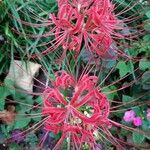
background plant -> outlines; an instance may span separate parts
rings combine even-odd
[[[1,48],[1,75],[3,72],[3,79],[8,71],[9,63],[8,56],[12,59],[16,59],[37,61],[43,65],[44,71],[47,70],[46,77],[50,77],[50,79],[55,79],[54,71],[61,70],[71,71],[73,75],[78,74],[86,68],[90,70],[91,74],[95,74],[99,76],[99,83],[102,83],[101,87],[109,86],[103,90],[109,99],[112,107],[112,111],[109,117],[113,120],[129,127],[133,127],[139,129],[139,133],[127,130],[123,127],[112,127],[111,132],[114,137],[121,139],[120,143],[123,144],[123,141],[130,139],[129,143],[134,147],[132,144],[140,144],[137,146],[142,146],[148,144],[150,136],[140,131],[140,129],[148,131],[150,123],[146,116],[147,116],[147,110],[149,107],[149,65],[149,21],[149,9],[146,1],[139,5],[136,5],[125,15],[130,16],[142,7],[147,8],[146,12],[139,12],[142,14],[144,13],[144,16],[141,16],[135,21],[131,24],[135,27],[137,24],[145,27],[144,35],[139,36],[138,40],[132,41],[122,40],[123,46],[121,47],[123,51],[117,59],[109,60],[111,59],[100,59],[84,53],[84,48],[76,61],[73,58],[73,53],[71,52],[67,53],[67,59],[64,60],[61,65],[56,65],[55,62],[57,55],[57,53],[47,55],[36,60],[29,57],[32,53],[40,53],[42,50],[47,48],[47,46],[42,47],[36,47],[45,41],[45,43],[52,39],[47,37],[34,39],[28,37],[25,33],[35,34],[33,35],[45,33],[49,30],[45,27],[35,28],[31,23],[39,23],[41,18],[47,19],[50,12],[57,12],[57,5],[56,1],[12,1],[10,4],[10,1],[4,0],[1,4],[1,11],[3,12],[1,16],[1,26],[0,31],[3,38],[2,42],[3,46]],[[15,107],[16,120],[11,124],[7,125],[6,121],[1,124],[1,134],[2,138],[8,138],[11,134],[14,141],[17,137],[12,135],[15,130],[18,130],[22,133],[18,136],[24,136],[24,142],[17,144],[13,142],[10,146],[16,149],[22,149],[26,147],[34,149],[41,139],[40,137],[40,133],[45,135],[44,130],[39,132],[33,129],[34,124],[39,123],[43,118],[36,113],[41,112],[41,108],[33,109],[37,104],[41,104],[42,100],[41,97],[31,96],[22,91],[14,90],[9,86],[14,84],[2,80],[2,85],[0,89],[1,95],[1,111],[8,110],[8,102]],[[141,117],[143,122],[141,126],[137,127],[131,122],[126,122],[123,118],[126,111],[130,110],[130,109],[134,111],[136,115]],[[60,137],[60,134],[54,135],[53,133],[49,133],[45,147],[51,142],[55,144]],[[130,1],[116,1],[114,2],[119,5],[116,11],[119,11],[132,5]],[[108,138],[98,139],[98,143],[102,144],[105,147],[112,148],[110,141],[104,141]],[[18,19],[26,20],[30,26],[25,26],[25,24]],[[34,131],[29,134],[23,134],[25,130]],[[24,114],[21,118],[25,115],[25,120],[20,119],[20,114]],[[37,118],[29,115],[34,113],[38,115]],[[23,34],[19,36],[16,32],[16,29]],[[62,147],[66,149],[67,140]],[[127,27],[123,32],[127,33],[129,28]],[[88,149],[88,147],[85,143],[84,149]],[[106,78],[104,84],[102,81]],[[109,84],[114,83],[113,86]],[[30,104],[27,106],[24,104]],[[27,130],[31,128],[31,130]]]

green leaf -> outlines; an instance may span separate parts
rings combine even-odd
[[[33,104],[33,99],[32,101],[33,96],[27,94],[22,92],[16,92],[14,96],[14,98],[15,100],[21,102],[19,101],[23,101],[24,102],[25,101],[29,103],[27,104]]]
[[[0,131],[3,131],[0,133],[5,133],[3,134],[7,133],[7,132],[6,128],[4,124],[1,124],[0,127]]]
[[[7,125],[6,129],[8,133],[13,130],[14,125],[14,121],[13,123]]]
[[[15,121],[14,124],[14,129],[21,129],[27,126],[31,120],[32,119],[26,116],[17,116]],[[20,111],[19,113],[21,113]]]
[[[38,139],[36,135],[37,134],[31,133],[29,133],[25,139],[24,141],[28,142],[30,146],[31,149],[37,149],[34,147],[36,147],[38,143]]]
[[[60,133],[56,133],[58,134],[53,134],[53,138],[56,140],[59,140],[60,139],[62,134]]]
[[[146,14],[147,17],[150,18],[150,9]]]
[[[40,96],[36,98],[35,101],[36,102],[42,104],[43,101],[41,96]]]
[[[55,138],[55,134],[52,132],[50,132],[49,135],[50,137]]]
[[[30,112],[32,106],[34,102],[33,100],[33,96],[25,94],[25,93],[18,92],[17,91],[15,95],[13,95],[13,99],[16,99],[14,100],[18,102],[21,103],[16,106],[16,110],[17,112],[20,111],[24,113],[26,112]]]
[[[149,90],[150,88],[150,71],[146,71],[142,76],[142,86],[144,90]]]
[[[14,143],[9,145],[9,150],[22,150],[22,149],[18,144]]]
[[[144,74],[142,76],[142,81],[143,83],[147,83],[148,84],[149,83],[150,85],[150,71],[148,71],[144,72]]]
[[[125,102],[131,102],[133,98],[127,95],[123,95],[122,99],[124,103]]]
[[[133,142],[136,144],[140,144],[144,141],[145,137],[143,134],[135,132],[133,132],[132,135]]]
[[[5,87],[9,89],[10,94],[14,95],[15,93],[14,84],[16,83],[10,79],[5,79],[4,82]]]
[[[148,23],[144,25],[144,29],[147,31],[150,31],[150,23]]]
[[[5,99],[8,94],[9,96],[9,93],[6,87],[2,86],[0,88],[0,111],[4,110],[5,103]]]
[[[121,136],[126,137],[127,137],[127,136],[129,133],[130,132],[122,128],[120,134]]]
[[[39,110],[33,110],[32,109],[31,114],[35,114],[35,116],[32,117],[32,120],[36,122],[37,122],[41,121],[42,117],[41,113],[42,115],[41,109],[37,109]],[[36,115],[37,113],[39,115]]]
[[[147,120],[143,120],[142,125],[142,129],[145,130],[149,130],[149,126],[150,126],[149,122]]]
[[[0,1],[0,20],[2,21],[5,17],[7,11],[6,7],[2,1]]]
[[[131,72],[131,70],[130,66],[125,63],[124,61],[120,61],[120,63],[119,61],[116,67],[118,70],[119,68],[119,73],[120,77],[122,77],[126,75],[127,73]]]
[[[136,107],[132,107],[132,109],[135,113],[137,116],[141,116],[141,111],[142,113],[141,107],[135,106]]]
[[[9,136],[9,132],[7,130],[6,126],[3,124],[0,125],[0,131],[1,131],[1,133],[0,136],[2,136],[3,138],[1,138],[0,143],[2,143],[3,140],[7,137]],[[2,139],[4,139],[2,140]],[[4,137],[5,137],[5,138]]]
[[[103,60],[102,63],[103,67],[105,67],[109,69],[115,66],[116,62],[116,60]]]
[[[67,140],[64,140],[63,144],[62,145],[62,150],[66,150],[67,148]]]
[[[149,129],[150,125],[150,122],[147,120],[143,120],[142,127],[142,129],[146,131],[146,130],[149,131],[150,127]],[[145,135],[146,138],[150,140],[150,135]]]
[[[145,42],[149,42],[150,40],[150,34],[146,34],[143,38],[143,39]]]
[[[16,111],[19,112],[21,111],[23,113],[29,113],[31,109],[31,106],[26,105],[22,104],[20,104],[16,106]]]
[[[113,91],[117,89],[115,86],[111,86],[107,88],[104,88],[103,92],[107,92],[105,93]],[[117,92],[113,92],[113,93],[107,95],[107,96],[109,100],[113,100],[116,95],[117,97]]]
[[[36,143],[38,140],[37,136],[33,133],[30,133],[26,136],[25,141],[31,143]]]
[[[139,64],[139,68],[144,71],[147,69],[150,69],[150,61],[146,59],[141,59]]]
[[[4,80],[4,82],[5,86],[10,87],[14,86],[14,81],[11,80],[11,79],[8,79]]]

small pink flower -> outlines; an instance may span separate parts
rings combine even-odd
[[[126,111],[123,118],[126,122],[132,122],[135,117],[135,112],[132,110],[128,111]]]
[[[142,118],[140,117],[135,117],[133,120],[133,124],[136,126],[141,126],[142,124]]]
[[[150,120],[150,108],[148,108],[147,111],[147,119]]]
[[[147,119],[150,120],[150,113],[147,113]]]
[[[150,108],[148,108],[147,111],[147,113],[150,113]]]

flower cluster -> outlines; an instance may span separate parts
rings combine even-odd
[[[76,0],[59,0],[58,3],[59,10],[57,16],[53,14],[50,15],[50,19],[54,25],[54,29],[53,32],[55,36],[56,41],[55,45],[55,49],[60,46],[62,46],[64,51],[64,55],[67,50],[73,50],[78,54],[82,48],[82,44],[84,43],[86,48],[87,49],[99,55],[99,56],[103,56],[107,54],[109,54],[108,51],[113,41],[113,37],[121,37],[121,35],[115,32],[117,30],[122,28],[120,26],[121,22],[114,13],[114,6],[110,1],[110,0]]]
[[[123,118],[125,120],[123,121],[129,122],[133,122],[134,125],[137,126],[137,127],[142,125],[142,118],[138,116],[136,116],[135,112],[132,110],[128,110],[130,111],[126,111]]]
[[[42,112],[44,116],[47,116],[48,118],[45,123],[44,127],[47,131],[51,131],[54,133],[62,133],[62,135],[59,143],[63,142],[64,138],[67,138],[70,134],[71,138],[73,147],[77,144],[82,144],[85,142],[89,143],[89,147],[93,147],[95,143],[94,132],[100,128],[110,128],[111,126],[108,120],[109,110],[110,108],[109,103],[106,97],[102,92],[101,94],[95,86],[98,78],[95,76],[84,75],[77,82],[73,77],[73,76],[69,74],[63,71],[56,72],[56,78],[52,86],[46,89],[43,94],[44,107]]]

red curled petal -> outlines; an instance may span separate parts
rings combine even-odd
[[[52,113],[50,114],[57,113],[61,113],[65,111],[65,108],[60,108],[50,107],[47,107],[43,108],[42,114],[43,112],[43,114]]]

